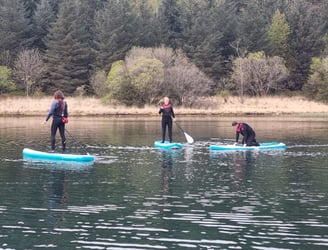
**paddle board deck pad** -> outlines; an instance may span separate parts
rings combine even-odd
[[[233,145],[223,145],[225,144],[219,145],[210,145],[210,149],[213,150],[222,150],[222,151],[226,150],[235,151],[239,151],[244,150],[242,151],[251,150],[269,150],[282,149],[286,148],[286,145],[284,143],[274,142],[263,142],[265,143],[260,143],[259,142],[260,146],[251,146],[245,147],[241,144]]]
[[[74,163],[72,162],[85,163],[93,163],[95,158],[94,156],[90,155],[85,155],[69,154],[51,153],[38,151],[26,148],[24,148],[23,151],[23,159],[26,160],[40,161],[55,162],[69,162]]]
[[[163,144],[161,140],[157,140],[159,141],[155,141],[154,144],[155,148],[168,149],[177,149],[182,148],[182,144],[180,143],[174,142],[170,143],[169,141],[165,141]]]

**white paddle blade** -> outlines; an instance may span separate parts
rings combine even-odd
[[[188,143],[193,143],[194,141],[194,139],[189,135],[185,132],[184,133],[184,134]]]

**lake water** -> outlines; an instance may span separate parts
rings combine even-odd
[[[26,147],[39,150],[49,150],[49,126],[41,126],[42,118],[35,117],[21,118],[1,118],[0,119],[0,249],[196,249],[328,249],[328,128],[327,117],[255,117],[241,118],[255,128],[258,141],[280,141],[286,143],[288,149],[273,151],[220,153],[209,150],[209,144],[231,143],[234,137],[234,129],[230,124],[234,118],[224,117],[207,118],[201,117],[186,117],[178,120],[180,126],[196,140],[192,145],[184,144],[183,150],[159,150],[153,148],[154,140],[160,139],[160,118],[76,118],[72,117],[67,127],[73,138],[67,134],[69,152],[84,154],[82,146],[97,158],[94,165],[52,164],[30,163],[22,161],[22,149]],[[186,143],[184,134],[174,125],[173,135],[175,141]]]

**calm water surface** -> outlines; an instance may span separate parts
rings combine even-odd
[[[328,118],[288,118],[264,117],[243,119],[256,129],[258,141],[281,141],[287,144],[287,150],[251,152],[214,152],[207,149],[211,143],[231,143],[234,133],[230,118],[198,118],[180,118],[179,123],[196,141],[191,145],[185,144],[183,150],[158,150],[153,148],[153,142],[160,138],[160,118],[71,118],[67,129],[75,138],[68,136],[68,150],[73,153],[84,153],[81,144],[86,146],[86,150],[97,157],[93,166],[81,165],[28,163],[22,160],[22,148],[27,147],[39,150],[49,150],[49,127],[41,126],[42,118],[0,118],[0,249],[220,249],[328,249],[328,136]],[[185,143],[184,135],[174,126],[174,140]]]

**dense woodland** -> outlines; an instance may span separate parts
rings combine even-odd
[[[170,94],[178,103],[189,105],[195,97],[214,95],[262,96],[272,94],[286,94],[301,93],[310,98],[326,102],[328,98],[328,1],[324,0],[73,0],[0,0],[0,94],[9,93],[31,95],[52,94],[54,90],[61,89],[68,95],[95,95],[107,99],[113,99],[129,105],[134,104],[156,103],[161,96]]]

